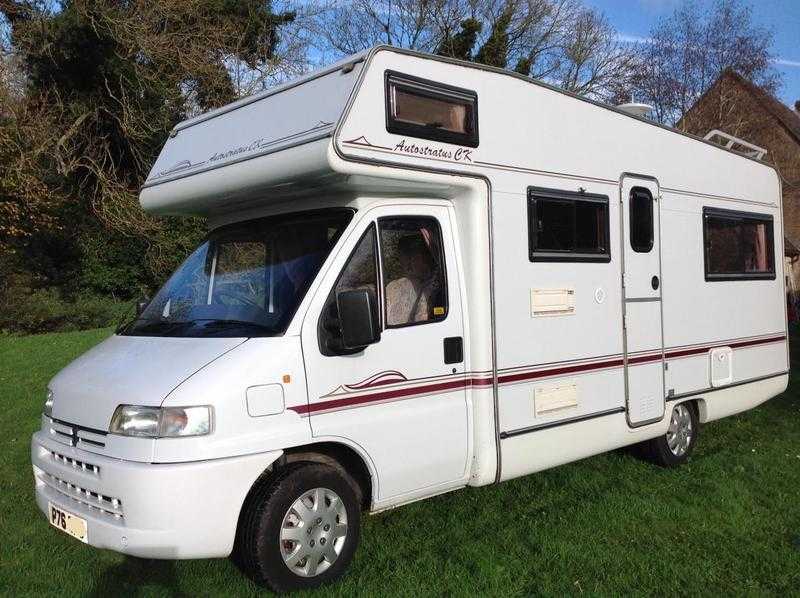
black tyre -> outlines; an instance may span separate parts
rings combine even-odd
[[[670,417],[670,424],[666,434],[643,443],[639,446],[642,456],[648,460],[660,466],[670,468],[679,466],[687,462],[693,451],[699,434],[699,421],[696,406],[692,403],[685,403],[674,405]]]
[[[356,483],[342,472],[328,465],[313,463],[301,463],[289,467],[254,489],[245,504],[240,519],[234,558],[246,574],[258,584],[267,586],[277,592],[313,588],[340,578],[351,561],[358,545],[360,532],[360,506]]]

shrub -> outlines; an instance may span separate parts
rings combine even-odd
[[[5,293],[0,311],[0,332],[16,334],[29,334],[59,331],[65,331],[114,326],[133,311],[133,304],[95,295],[79,295],[71,298],[63,297],[57,289],[51,288],[30,290],[19,287],[14,287]]]
[[[148,246],[147,240],[142,237],[125,237],[111,230],[90,229],[81,234],[78,244],[81,251],[79,267],[80,275],[77,279],[78,284],[76,288],[87,290],[93,295],[118,297],[124,299],[131,299],[143,293],[149,283],[145,257]]]

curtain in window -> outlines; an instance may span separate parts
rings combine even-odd
[[[467,133],[467,105],[415,94],[405,90],[397,89],[395,96],[395,119],[424,126],[432,126],[459,133]]]
[[[768,270],[766,224],[757,224],[755,231],[755,269],[762,272]]]

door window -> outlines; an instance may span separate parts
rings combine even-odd
[[[653,201],[652,195],[648,189],[641,187],[634,187],[630,193],[629,203],[630,237],[631,248],[636,252],[643,253],[647,253],[652,250],[654,242]]]
[[[426,323],[444,319],[447,314],[447,295],[444,260],[440,227],[433,217],[398,217],[379,220],[382,265],[385,320],[387,328]]]
[[[382,295],[382,315],[383,328],[396,328],[445,320],[448,312],[446,276],[441,230],[436,219],[431,217],[390,217],[380,219],[378,223],[380,248],[380,269],[378,265],[378,251],[375,224],[368,228],[353,251],[328,297],[319,322],[318,334],[321,352],[325,355],[341,355],[356,352],[343,346],[341,329],[336,298],[340,292],[367,289],[375,299],[374,304],[379,304],[378,296]]]

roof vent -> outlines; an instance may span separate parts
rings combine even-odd
[[[724,132],[720,130],[714,129],[705,135],[704,139],[712,142],[734,152],[753,158],[760,161],[767,153],[766,149]]]
[[[642,118],[646,118],[653,108],[650,104],[631,102],[618,105],[617,108],[632,115]]]

